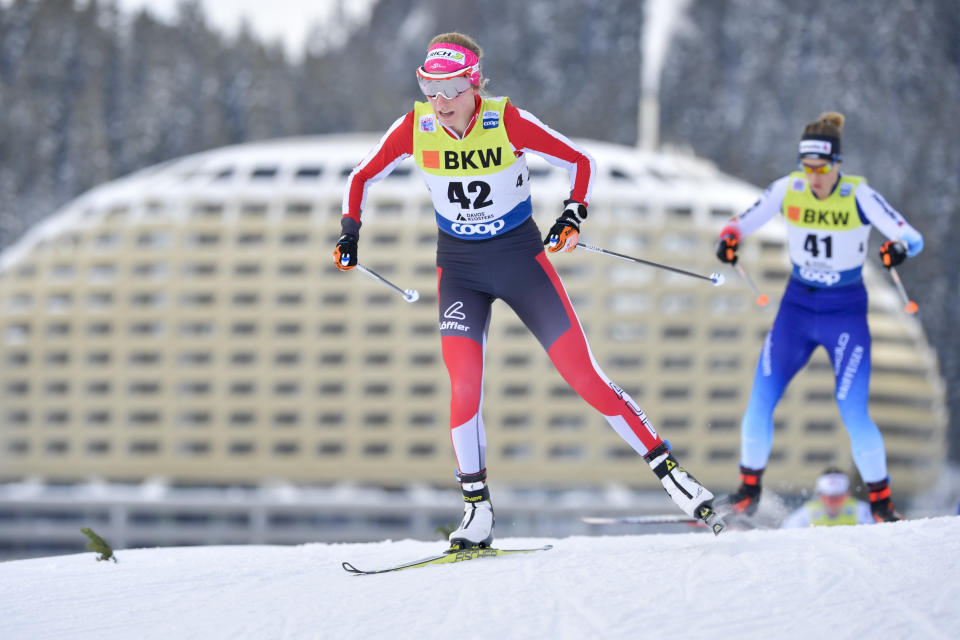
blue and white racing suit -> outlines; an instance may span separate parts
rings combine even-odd
[[[822,344],[829,354],[835,378],[835,395],[844,425],[850,437],[854,461],[865,483],[887,479],[886,458],[882,435],[868,413],[868,396],[871,365],[871,339],[867,322],[867,294],[860,274],[867,254],[867,240],[873,225],[889,239],[903,241],[911,258],[923,249],[923,237],[861,177],[841,174],[829,197],[820,200],[814,195],[803,173],[795,172],[773,182],[754,205],[732,220],[720,235],[732,234],[739,238],[749,235],[780,212],[788,226],[788,250],[794,267],[772,327],[765,340],[755,373],[750,399],[741,424],[741,465],[751,469],[765,469],[772,447],[774,410],[790,380],[808,361],[815,348]]]

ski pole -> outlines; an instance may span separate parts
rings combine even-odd
[[[738,261],[734,265],[741,278],[745,281],[756,297],[755,301],[757,305],[762,307],[767,305],[769,302],[769,298],[766,294],[761,294],[756,286],[745,270]]]
[[[414,289],[402,289],[394,284],[371,269],[358,263],[356,266],[357,269],[368,276],[392,289],[403,297],[406,302],[413,303],[419,299],[419,292]]]
[[[712,282],[714,286],[720,286],[724,284],[725,278],[722,273],[715,272],[708,276],[703,275],[651,261],[626,255],[585,243],[581,239],[576,246],[592,252],[608,255],[632,262],[643,264],[687,276]]]
[[[901,298],[904,303],[904,310],[909,314],[915,314],[918,310],[918,306],[914,301],[910,300],[900,279],[899,276],[894,267],[888,267],[889,272],[895,284]]]

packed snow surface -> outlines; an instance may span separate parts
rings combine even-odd
[[[128,639],[431,638],[674,638],[956,638],[960,623],[960,517],[947,516],[882,525],[784,530],[729,531],[718,537],[703,531],[638,535],[499,539],[496,546],[513,547],[553,544],[553,550],[368,576],[349,575],[340,566],[345,559],[360,568],[375,568],[431,555],[444,544],[409,540],[356,544],[168,548],[117,550],[118,563],[96,561],[93,553],[0,563],[0,637],[8,639]]]

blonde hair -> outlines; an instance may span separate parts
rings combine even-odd
[[[820,115],[818,119],[806,125],[803,131],[802,135],[825,135],[841,139],[842,129],[845,121],[845,117],[842,113],[836,112],[825,112]]]
[[[435,36],[428,44],[428,48],[441,43],[453,44],[467,49],[474,53],[480,61],[483,56],[483,49],[469,36],[459,32],[447,32]],[[486,86],[488,79],[482,76],[482,66],[481,69],[481,79],[476,88],[482,89]]]

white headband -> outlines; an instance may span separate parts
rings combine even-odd
[[[816,493],[829,496],[837,496],[842,495],[848,492],[850,483],[849,479],[844,473],[828,473],[819,477],[816,483]]]

